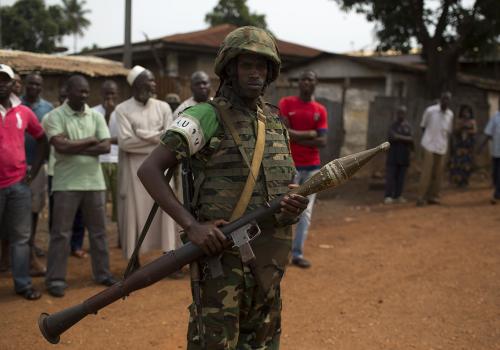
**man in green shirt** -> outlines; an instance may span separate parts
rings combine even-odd
[[[62,297],[67,284],[65,279],[74,217],[78,208],[82,210],[84,221],[89,232],[93,276],[96,282],[108,286],[114,284],[117,280],[110,274],[105,219],[105,192],[106,188],[98,156],[110,152],[110,134],[103,116],[90,108],[86,103],[89,93],[89,84],[82,75],[73,75],[67,82],[67,101],[44,117],[44,126],[51,144],[55,147],[55,161],[52,188],[54,195],[54,207],[47,262],[46,286],[50,295],[57,297]]]

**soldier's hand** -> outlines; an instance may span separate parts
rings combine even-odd
[[[281,204],[281,213],[289,217],[295,218],[301,215],[304,210],[306,209],[309,202],[308,198],[298,194],[287,194],[283,199],[280,204]],[[299,186],[295,184],[291,184],[287,186],[291,189],[298,187]]]
[[[206,255],[216,255],[222,252],[226,246],[227,240],[225,236],[218,227],[222,225],[228,223],[224,220],[217,220],[213,222],[201,223],[196,223],[186,229],[185,231],[190,241],[202,248]]]

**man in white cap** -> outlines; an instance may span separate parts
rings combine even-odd
[[[8,239],[10,246],[10,258],[15,291],[28,300],[35,300],[40,298],[40,292],[33,288],[29,273],[30,261],[30,252],[29,241],[31,230],[31,193],[29,184],[39,171],[48,152],[48,143],[43,129],[34,113],[27,107],[22,105],[20,100],[12,91],[14,83],[14,73],[8,65],[0,64],[0,210],[0,238]],[[31,168],[27,170],[25,148],[25,132],[31,135],[36,142],[35,153]]]
[[[131,257],[138,238],[149,214],[153,201],[144,188],[136,174],[138,169],[144,160],[160,142],[160,137],[164,131],[173,122],[171,109],[167,103],[154,98],[156,87],[154,76],[150,71],[140,66],[134,66],[126,79],[132,88],[132,97],[118,105],[115,110],[118,127],[119,161],[118,178],[118,223],[120,234],[120,239],[124,255],[127,259]],[[156,216],[142,245],[141,253],[156,249],[160,249],[165,252],[176,248],[176,235],[174,221],[161,210]]]

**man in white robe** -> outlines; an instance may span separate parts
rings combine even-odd
[[[127,80],[132,87],[132,97],[118,105],[115,109],[118,127],[119,160],[118,179],[118,222],[123,253],[126,258],[130,258],[134,250],[136,243],[153,204],[153,200],[146,191],[137,176],[137,171],[144,160],[159,143],[161,134],[172,122],[172,112],[168,104],[154,98],[156,86],[153,74],[141,66],[135,66],[128,75]],[[173,219],[160,209],[156,215],[141,248],[141,254],[155,249],[160,249],[165,252],[176,248],[177,234]]]

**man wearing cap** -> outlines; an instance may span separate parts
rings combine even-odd
[[[281,61],[274,38],[267,31],[254,27],[242,27],[233,31],[224,39],[215,62],[215,73],[222,79],[218,91],[213,101],[198,104],[185,110],[162,137],[162,144],[154,149],[139,170],[139,177],[150,194],[159,204],[162,209],[171,215],[184,230],[189,240],[202,248],[207,255],[213,256],[222,265],[222,275],[216,273],[215,264],[207,264],[201,260],[201,301],[190,306],[190,321],[188,329],[188,349],[278,349],[281,330],[281,309],[280,284],[291,249],[291,225],[307,206],[308,199],[296,194],[285,196],[281,203],[283,212],[258,225],[262,232],[251,243],[256,260],[250,264],[243,264],[238,249],[228,247],[228,243],[218,226],[243,215],[288,191],[295,172],[288,145],[289,141],[287,131],[277,114],[277,109],[265,103],[261,97],[267,86],[278,77]],[[196,218],[182,206],[163,179],[164,172],[186,158],[190,159],[194,175],[194,194],[191,205],[197,214]]]
[[[30,260],[30,253],[29,240],[31,232],[31,195],[29,184],[37,174],[48,153],[48,143],[43,130],[35,114],[27,107],[22,105],[20,99],[12,92],[14,73],[9,66],[0,64],[0,114],[1,118],[0,131],[0,234],[10,241],[10,256],[15,292],[28,300],[35,300],[40,298],[40,292],[33,288],[29,274]],[[25,132],[29,133],[36,140],[36,150],[31,169],[27,172],[25,148],[24,150]]]
[[[7,239],[2,239],[0,234],[0,272],[8,270],[9,266],[9,243]],[[21,96],[22,90],[22,84],[20,75],[14,71],[13,83],[12,87],[11,92],[18,97]]]
[[[172,113],[168,103],[154,98],[156,85],[153,74],[148,70],[140,66],[134,66],[126,79],[132,88],[132,97],[118,105],[115,110],[117,119],[119,152],[118,189],[119,202],[118,215],[118,225],[120,229],[121,243],[124,255],[127,259],[131,257],[138,238],[154,202],[144,189],[137,176],[137,170],[146,157],[159,144],[161,135],[172,122]],[[141,253],[156,249],[168,251],[176,249],[176,234],[174,222],[166,213],[156,216],[142,245]]]
[[[89,107],[86,103],[89,93],[89,85],[87,79],[81,75],[72,75],[67,82],[67,99],[63,104],[46,115],[42,123],[55,150],[55,161],[52,188],[54,204],[47,261],[46,285],[49,294],[55,297],[63,297],[68,284],[66,280],[67,262],[70,252],[70,242],[73,231],[73,225],[76,212],[80,207],[89,235],[93,279],[98,283],[109,287],[117,281],[110,273],[108,248],[106,234],[105,197],[105,183],[98,156],[110,152],[110,134],[103,116]]]
[[[209,75],[203,71],[195,71],[191,76],[191,82],[190,89],[191,87],[192,96],[186,100],[181,103],[174,111],[174,120],[178,117],[181,112],[187,108],[195,105],[199,103],[208,101],[211,87]]]

